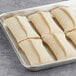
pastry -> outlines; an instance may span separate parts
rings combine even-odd
[[[10,31],[13,35],[17,42],[19,47],[20,47],[25,54],[27,58],[31,65],[32,66],[39,65],[40,64],[49,63],[55,60],[54,59],[51,55],[50,56],[46,49],[43,45],[42,41],[37,33],[33,30],[31,26],[28,22],[27,18],[23,16],[15,16],[13,17],[8,18],[4,21],[6,25]],[[37,38],[39,39],[36,39]]]
[[[26,32],[25,34],[24,30],[22,30],[21,26],[18,25],[20,25],[15,17],[11,17],[7,19],[4,21],[4,22],[8,28],[12,33],[17,42],[17,43],[25,39],[26,39]]]
[[[27,37],[32,38],[39,38],[39,36],[31,26],[28,21],[26,17],[22,16],[16,16],[17,19],[21,25],[22,29],[23,28],[26,33]]]
[[[63,29],[63,30],[68,38],[76,45],[76,40],[75,42],[76,38],[76,35],[75,37],[76,33],[76,16],[74,12],[70,9],[67,7],[62,7],[54,9],[51,11],[51,12],[56,20],[57,20],[60,25]]]
[[[29,16],[28,19],[32,22],[34,27],[37,29],[43,40],[52,50],[52,51],[58,60],[64,59],[70,57],[72,57],[76,55],[75,49],[70,45],[66,38],[64,33],[63,32],[56,24],[53,20],[50,13],[48,12],[38,12],[40,13],[36,13]]]

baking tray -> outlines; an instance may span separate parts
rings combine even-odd
[[[66,6],[71,7],[75,9],[75,8],[71,6],[71,2],[69,1],[62,1],[64,2],[60,2],[52,4],[45,5],[31,8],[20,10],[10,12],[4,13],[3,12],[0,16],[0,25],[4,32],[6,36],[13,48],[21,63],[24,67],[30,70],[35,71],[46,69],[58,66],[70,63],[75,62],[76,62],[76,58],[70,58],[66,59],[53,62],[52,62],[48,64],[49,63],[45,64],[42,64],[34,66],[33,67],[29,65],[31,64],[28,63],[28,61],[24,54],[21,50],[22,49],[19,49],[15,40],[9,31],[6,26],[3,22],[3,19],[13,14],[22,15],[28,15],[33,13],[39,10],[40,12],[40,10],[47,11],[52,9],[56,7],[62,6]]]

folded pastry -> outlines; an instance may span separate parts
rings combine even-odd
[[[66,35],[70,40],[71,38],[71,40],[76,46],[76,40],[75,42],[76,38],[76,16],[74,12],[70,9],[67,7],[62,7],[54,9],[51,11],[51,12],[60,25],[63,29],[66,34]]]
[[[32,66],[40,64],[49,63],[53,61],[54,61],[53,57],[48,54],[50,53],[47,52],[45,48],[42,44],[42,40],[40,39],[35,40],[37,39],[29,39],[24,41],[20,43],[19,44],[20,48],[23,50],[25,50],[25,53],[31,63]]]
[[[31,26],[28,22],[26,17],[22,16],[16,16],[8,18],[4,21],[6,25],[13,35],[17,42],[19,46],[25,54],[28,60],[32,66],[44,63],[46,63],[54,61],[54,58],[50,55],[49,54],[46,49],[43,45],[42,41],[37,33],[33,30]],[[36,39],[37,38],[39,39]]]
[[[29,38],[39,38],[39,36],[31,26],[28,21],[26,17],[22,16],[16,16],[17,19],[21,25],[21,26],[26,33],[26,36]]]
[[[48,12],[39,12],[41,13],[36,13],[31,15],[28,17],[31,22],[33,23],[35,28],[37,29],[43,40],[52,50],[52,51],[58,60],[66,58],[75,56],[76,54],[74,47],[70,45],[68,41],[66,39],[65,35],[62,31],[56,24],[53,20],[50,13]]]
[[[19,42],[26,39],[26,34],[23,29],[22,29],[20,25],[15,17],[11,17],[9,18],[4,21],[7,26],[12,33],[17,42]]]

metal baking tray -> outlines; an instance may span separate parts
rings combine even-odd
[[[20,10],[10,12],[4,13],[0,15],[0,25],[4,32],[6,36],[13,48],[21,63],[24,67],[30,70],[35,71],[46,69],[58,66],[70,63],[75,62],[76,62],[76,58],[70,58],[66,59],[53,62],[49,63],[50,64],[46,63],[48,64],[43,64],[35,66],[33,67],[29,65],[31,64],[29,64],[27,59],[22,51],[19,49],[15,40],[7,28],[3,22],[3,19],[13,14],[22,15],[26,15],[26,16],[35,12],[39,10],[47,11],[53,9],[54,7],[65,6],[71,7],[71,2],[69,1],[62,1],[64,2],[60,2],[52,4],[45,5],[31,8]],[[73,8],[75,9],[74,6]]]

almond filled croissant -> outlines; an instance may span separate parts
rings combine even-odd
[[[51,12],[58,22],[63,29],[66,34],[66,35],[76,46],[76,16],[74,12],[70,9],[67,7],[62,7],[54,9],[51,11]]]
[[[6,25],[10,31],[13,35],[17,42],[19,47],[20,47],[25,54],[27,58],[31,65],[32,66],[40,64],[47,63],[54,61],[54,58],[50,55],[49,54],[43,45],[42,41],[37,33],[33,30],[26,17],[22,16],[16,16],[8,18],[4,21]]]
[[[28,19],[33,23],[33,25],[37,30],[41,36],[43,40],[52,50],[52,51],[58,60],[67,58],[71,57],[75,57],[76,56],[76,52],[73,46],[70,45],[68,41],[67,41],[64,33],[63,32],[56,24],[53,20],[50,13],[48,12],[41,12],[33,14],[29,16],[28,15]]]

